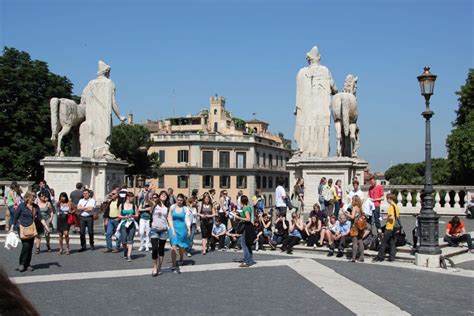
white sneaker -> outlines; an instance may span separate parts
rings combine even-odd
[[[191,257],[193,255],[189,252],[187,252],[187,257]]]
[[[140,252],[144,250],[144,248],[142,245],[138,250],[139,252],[140,250]],[[147,250],[148,252],[148,249]]]
[[[147,252],[151,251],[150,250],[148,247],[144,250]]]

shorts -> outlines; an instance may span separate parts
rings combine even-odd
[[[161,240],[166,240],[168,236],[168,231],[167,229],[159,231],[157,228],[152,227],[149,234],[150,238],[157,238]]]

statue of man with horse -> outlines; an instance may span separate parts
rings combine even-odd
[[[80,155],[81,157],[114,159],[115,157],[109,150],[112,125],[112,110],[121,121],[125,121],[125,117],[120,115],[115,98],[115,86],[112,80],[109,79],[110,73],[110,66],[99,60],[98,67],[97,79],[90,81],[83,91],[80,104],[72,100],[64,98],[52,98],[50,102],[52,135],[51,139],[55,146],[55,156],[64,156],[61,146],[62,140],[64,136],[71,132],[73,137],[71,151],[71,155]]]

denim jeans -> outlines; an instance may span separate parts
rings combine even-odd
[[[191,224],[190,229],[190,235],[189,239],[190,243],[190,247],[187,250],[188,252],[191,251],[191,250],[193,246],[193,242],[196,231],[196,223],[192,223],[194,224]]]
[[[379,229],[381,228],[380,217],[380,206],[378,206],[373,210],[372,219],[372,224],[374,224],[377,229]]]
[[[246,241],[245,234],[245,230],[244,232],[241,239],[241,246],[243,251],[244,259],[243,257],[243,262],[249,265],[255,264],[255,261],[253,260],[252,253],[252,249],[247,246]]]
[[[325,203],[324,198],[321,194],[319,197],[319,203],[321,211],[324,211],[325,209]]]
[[[112,249],[112,237],[114,234],[120,222],[116,219],[110,219],[110,217],[107,224],[106,235],[106,243],[107,249]],[[120,249],[120,245],[121,243],[120,239],[117,239],[116,242],[116,249]]]
[[[15,211],[13,206],[8,206],[8,209],[10,213],[9,226],[11,227],[13,225],[14,219],[14,213]]]

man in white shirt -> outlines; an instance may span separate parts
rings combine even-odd
[[[359,183],[356,179],[352,184],[353,186],[352,190],[348,193],[347,198],[348,196],[347,204],[351,204],[352,200],[353,197],[357,195],[358,196],[359,196],[363,204],[364,200],[364,195],[362,191],[360,190]]]
[[[86,231],[86,227],[87,227],[89,238],[90,249],[93,250],[95,249],[94,244],[93,215],[96,205],[96,201],[89,196],[91,195],[90,190],[86,189],[83,192],[83,198],[79,202],[77,206],[77,211],[79,215],[80,221],[80,235],[81,249],[78,251],[82,252],[86,250],[86,239],[85,235]]]
[[[285,200],[287,197],[286,192],[283,186],[284,182],[283,178],[278,178],[277,183],[278,186],[275,190],[275,204],[277,211],[277,217],[282,216],[286,217],[287,208]]]

